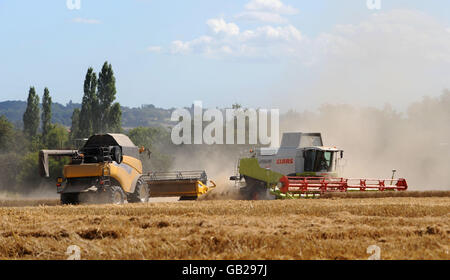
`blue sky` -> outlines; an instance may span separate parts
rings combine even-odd
[[[82,0],[80,9],[68,9],[65,0],[32,1],[14,0],[0,0],[0,100],[25,100],[29,86],[35,86],[41,95],[45,86],[49,87],[53,100],[61,103],[81,101],[83,80],[87,68],[91,66],[98,72],[105,60],[111,62],[117,78],[117,99],[122,105],[133,106],[152,104],[163,107],[189,106],[194,100],[202,100],[206,106],[228,106],[236,101],[249,106],[300,110],[314,108],[323,103],[351,103],[380,106],[390,102],[394,106],[419,100],[423,95],[438,95],[443,88],[450,87],[450,54],[450,1],[382,0],[380,10],[367,9],[366,0],[329,1],[249,0],[242,1],[220,0],[163,1],[149,0],[110,1],[104,0]],[[384,27],[374,30],[373,26]]]

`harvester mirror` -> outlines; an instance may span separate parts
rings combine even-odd
[[[113,160],[117,162],[119,165],[122,162],[123,158],[122,152],[120,147],[118,146],[114,146],[112,151],[113,155]]]
[[[344,152],[342,149],[340,152],[340,157],[342,160]]]

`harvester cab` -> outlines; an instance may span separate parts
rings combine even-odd
[[[272,171],[291,176],[331,177],[337,177],[337,169],[339,162],[343,155],[343,151],[339,150],[334,147],[327,147],[323,146],[322,138],[320,133],[285,133],[283,135],[280,147],[276,148],[257,148],[254,152],[259,164],[264,168]]]
[[[392,189],[403,190],[407,187],[405,179],[388,180],[344,179],[338,174],[343,156],[343,151],[334,147],[324,146],[320,133],[296,133],[284,133],[279,147],[273,148],[262,148],[252,149],[248,157],[239,159],[238,170],[238,175],[230,177],[231,180],[245,180],[246,186],[241,189],[242,196],[247,199],[291,198],[295,196],[303,196],[308,194],[319,195],[325,192],[333,191],[362,190],[385,190]],[[353,183],[358,180],[358,184]]]
[[[195,199],[212,188],[207,185],[205,172],[189,172],[189,180],[178,176],[159,178],[150,175],[155,172],[144,172],[142,163],[139,154],[145,150],[138,148],[125,134],[103,134],[91,136],[79,150],[41,150],[39,157],[41,176],[49,177],[49,156],[71,156],[71,162],[63,168],[63,177],[58,178],[57,191],[61,196],[61,204],[77,204],[84,199],[79,198],[83,196],[98,201],[109,203],[121,204],[125,201],[132,202],[147,202],[150,197],[168,196],[167,194],[184,198]],[[177,171],[173,174],[186,174],[186,171]],[[170,192],[164,191],[169,188]]]

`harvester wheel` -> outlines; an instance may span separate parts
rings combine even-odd
[[[113,204],[123,204],[125,199],[125,195],[121,187],[119,186],[111,186],[106,190],[107,196],[107,202]]]
[[[136,183],[135,191],[131,194],[128,197],[128,201],[131,203],[148,202],[149,200],[149,192],[148,185],[141,180],[138,180],[137,185]]]
[[[62,193],[60,196],[61,204],[63,205],[67,205],[71,204],[74,205],[79,204],[79,193]]]
[[[276,198],[274,196],[270,194],[269,188],[267,187],[265,182],[257,180],[252,178],[247,177],[245,178],[246,182],[246,186],[240,189],[240,194],[242,199],[245,200],[272,200]]]

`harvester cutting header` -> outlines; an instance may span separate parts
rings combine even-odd
[[[320,133],[284,133],[282,139],[280,147],[274,148],[259,148],[250,150],[248,156],[239,160],[237,175],[230,177],[231,180],[240,181],[244,178],[246,186],[241,189],[242,194],[246,199],[289,198],[297,198],[312,195],[318,195],[328,192],[367,191],[373,190],[378,191],[403,191],[407,189],[406,179],[349,179],[340,177],[338,172],[344,151],[333,147],[324,146]]]
[[[126,135],[120,134],[92,135],[80,150],[41,150],[39,158],[41,176],[49,177],[49,156],[66,156],[71,157],[71,162],[63,168],[63,177],[58,178],[57,191],[61,196],[61,204],[76,204],[80,202],[80,195],[84,194],[98,197],[103,202],[121,204],[126,200],[131,203],[138,202],[147,202],[150,197],[179,197],[183,200],[191,200],[196,199],[215,186],[213,182],[209,187],[205,171],[144,172],[141,160],[138,155],[144,151],[143,147],[139,149]]]

